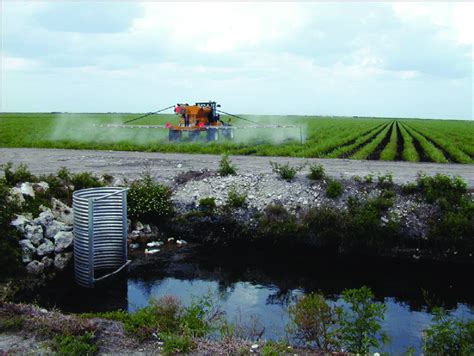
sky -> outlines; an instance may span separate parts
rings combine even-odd
[[[225,111],[242,114],[277,114],[371,116],[473,119],[473,83],[474,3],[393,2],[273,3],[263,2],[209,3],[113,2],[109,1],[87,2],[72,1],[40,2],[25,2],[1,0],[1,78],[0,111],[37,112],[61,111],[74,112],[149,112],[180,102],[217,100]]]

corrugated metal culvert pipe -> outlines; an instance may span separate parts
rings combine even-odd
[[[122,270],[131,261],[127,261],[127,204],[126,193],[128,189],[113,187],[103,187],[79,190],[73,193],[74,228],[74,262],[75,280],[79,285],[92,288],[97,281],[104,279]]]

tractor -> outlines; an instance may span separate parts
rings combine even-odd
[[[230,118],[228,122],[222,121],[218,112],[219,105],[216,102],[211,101],[207,102],[198,102],[194,105],[184,104],[177,104],[174,109],[175,114],[179,116],[179,121],[177,125],[173,125],[169,123],[165,125],[169,130],[169,141],[182,141],[183,132],[187,132],[191,141],[197,141],[201,139],[201,133],[206,132],[204,139],[210,142],[219,140],[220,136],[225,139],[230,140],[234,139],[234,129],[230,124]]]

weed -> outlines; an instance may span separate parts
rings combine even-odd
[[[303,217],[303,223],[307,230],[309,243],[321,247],[329,246],[338,247],[346,232],[346,223],[345,225],[346,218],[345,213],[329,207],[323,207],[319,208],[311,208]]]
[[[378,303],[374,302],[374,296],[371,290],[365,286],[358,289],[347,289],[342,292],[342,298],[344,302],[348,304],[348,308],[338,308],[338,314],[341,319],[340,324],[341,340],[343,345],[346,350],[352,353],[367,354],[371,347],[378,347],[387,342],[389,337],[381,330],[381,324],[384,319],[384,314],[387,306],[383,303]]]
[[[82,335],[62,335],[56,336],[53,340],[52,349],[61,355],[69,355],[86,356],[95,355],[98,350],[96,343],[96,339],[94,333],[88,332]]]
[[[339,350],[338,329],[337,327],[339,314],[337,308],[330,306],[322,294],[311,293],[299,298],[295,304],[289,307],[288,311],[291,320],[288,329],[297,339],[304,342],[310,346],[316,346],[319,350],[327,352]]]
[[[219,166],[218,172],[220,176],[236,175],[237,171],[236,166],[232,165],[228,154],[226,153],[227,154],[223,154],[220,161]]]
[[[385,189],[392,188],[394,184],[393,179],[393,175],[391,174],[387,174],[383,175],[379,175],[377,178],[378,179],[377,186],[382,189]]]
[[[370,173],[371,174],[368,174],[365,176],[363,178],[365,182],[365,183],[369,184],[373,183],[373,181],[374,175]]]
[[[105,185],[100,181],[100,179],[96,177],[91,173],[89,172],[81,172],[83,173],[79,173],[72,175],[71,179],[71,183],[74,187],[75,190],[85,189],[90,188],[101,187]]]
[[[166,355],[173,354],[182,354],[190,352],[194,347],[194,343],[189,335],[169,334],[160,334],[160,336],[164,342],[163,351]]]
[[[257,231],[257,236],[261,238],[269,238],[274,243],[285,242],[289,242],[293,243],[298,241],[299,232],[301,228],[295,216],[287,211],[281,204],[270,204],[265,208],[263,213],[258,222]]]
[[[284,341],[267,341],[261,350],[262,356],[277,356],[287,354],[293,354],[291,346],[286,342]]]
[[[228,206],[236,208],[243,207],[245,204],[247,198],[247,194],[243,193],[244,194],[240,194],[235,187],[231,187],[228,193],[227,202],[226,202]]]
[[[204,197],[206,198],[201,198],[199,201],[199,206],[201,210],[202,211],[208,214],[213,214],[216,208],[216,201],[215,197]]]
[[[330,198],[336,198],[342,195],[343,191],[344,191],[342,183],[338,181],[334,180],[330,180],[326,188],[326,196]]]
[[[15,315],[11,316],[10,314],[8,317],[1,315],[0,322],[0,333],[15,331],[21,330],[24,320],[24,316]]]
[[[166,186],[156,183],[149,174],[145,174],[141,179],[133,181],[130,186],[127,196],[128,202],[128,214],[133,218],[147,221],[168,216],[173,212],[171,197],[172,193],[170,189]]]
[[[294,178],[297,172],[301,170],[304,166],[293,167],[289,165],[289,163],[284,164],[280,164],[276,162],[270,161],[270,164],[272,168],[272,171],[280,176],[280,178],[285,180],[290,181]]]
[[[20,164],[13,172],[12,169],[13,166],[11,162],[9,162],[3,165],[4,177],[7,185],[12,186],[12,187],[19,183],[26,182],[37,182],[37,177],[30,172],[25,164]]]
[[[401,185],[401,192],[404,194],[408,195],[416,193],[418,190],[418,184],[413,182],[411,182]]]
[[[324,178],[325,178],[326,175],[324,167],[322,165],[318,164],[319,165],[312,165],[309,167],[310,171],[308,178],[314,180],[320,180]]]

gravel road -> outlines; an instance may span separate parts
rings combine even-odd
[[[74,172],[88,171],[100,174],[107,173],[116,176],[131,178],[137,177],[146,169],[150,169],[155,176],[160,180],[168,181],[178,174],[189,170],[216,169],[220,159],[219,155],[163,153],[116,151],[103,151],[81,150],[13,148],[0,148],[0,165],[10,161],[15,165],[25,163],[34,174],[55,173],[60,167],[65,167]],[[370,173],[377,174],[392,173],[395,182],[402,183],[415,180],[418,172],[422,171],[429,175],[438,173],[461,176],[468,184],[470,188],[474,188],[474,165],[458,164],[416,163],[376,161],[365,161],[342,159],[309,159],[282,157],[231,156],[231,160],[237,167],[240,173],[271,173],[270,161],[299,165],[305,162],[322,164],[329,176],[336,177],[364,176]],[[308,170],[307,165],[303,172]]]

